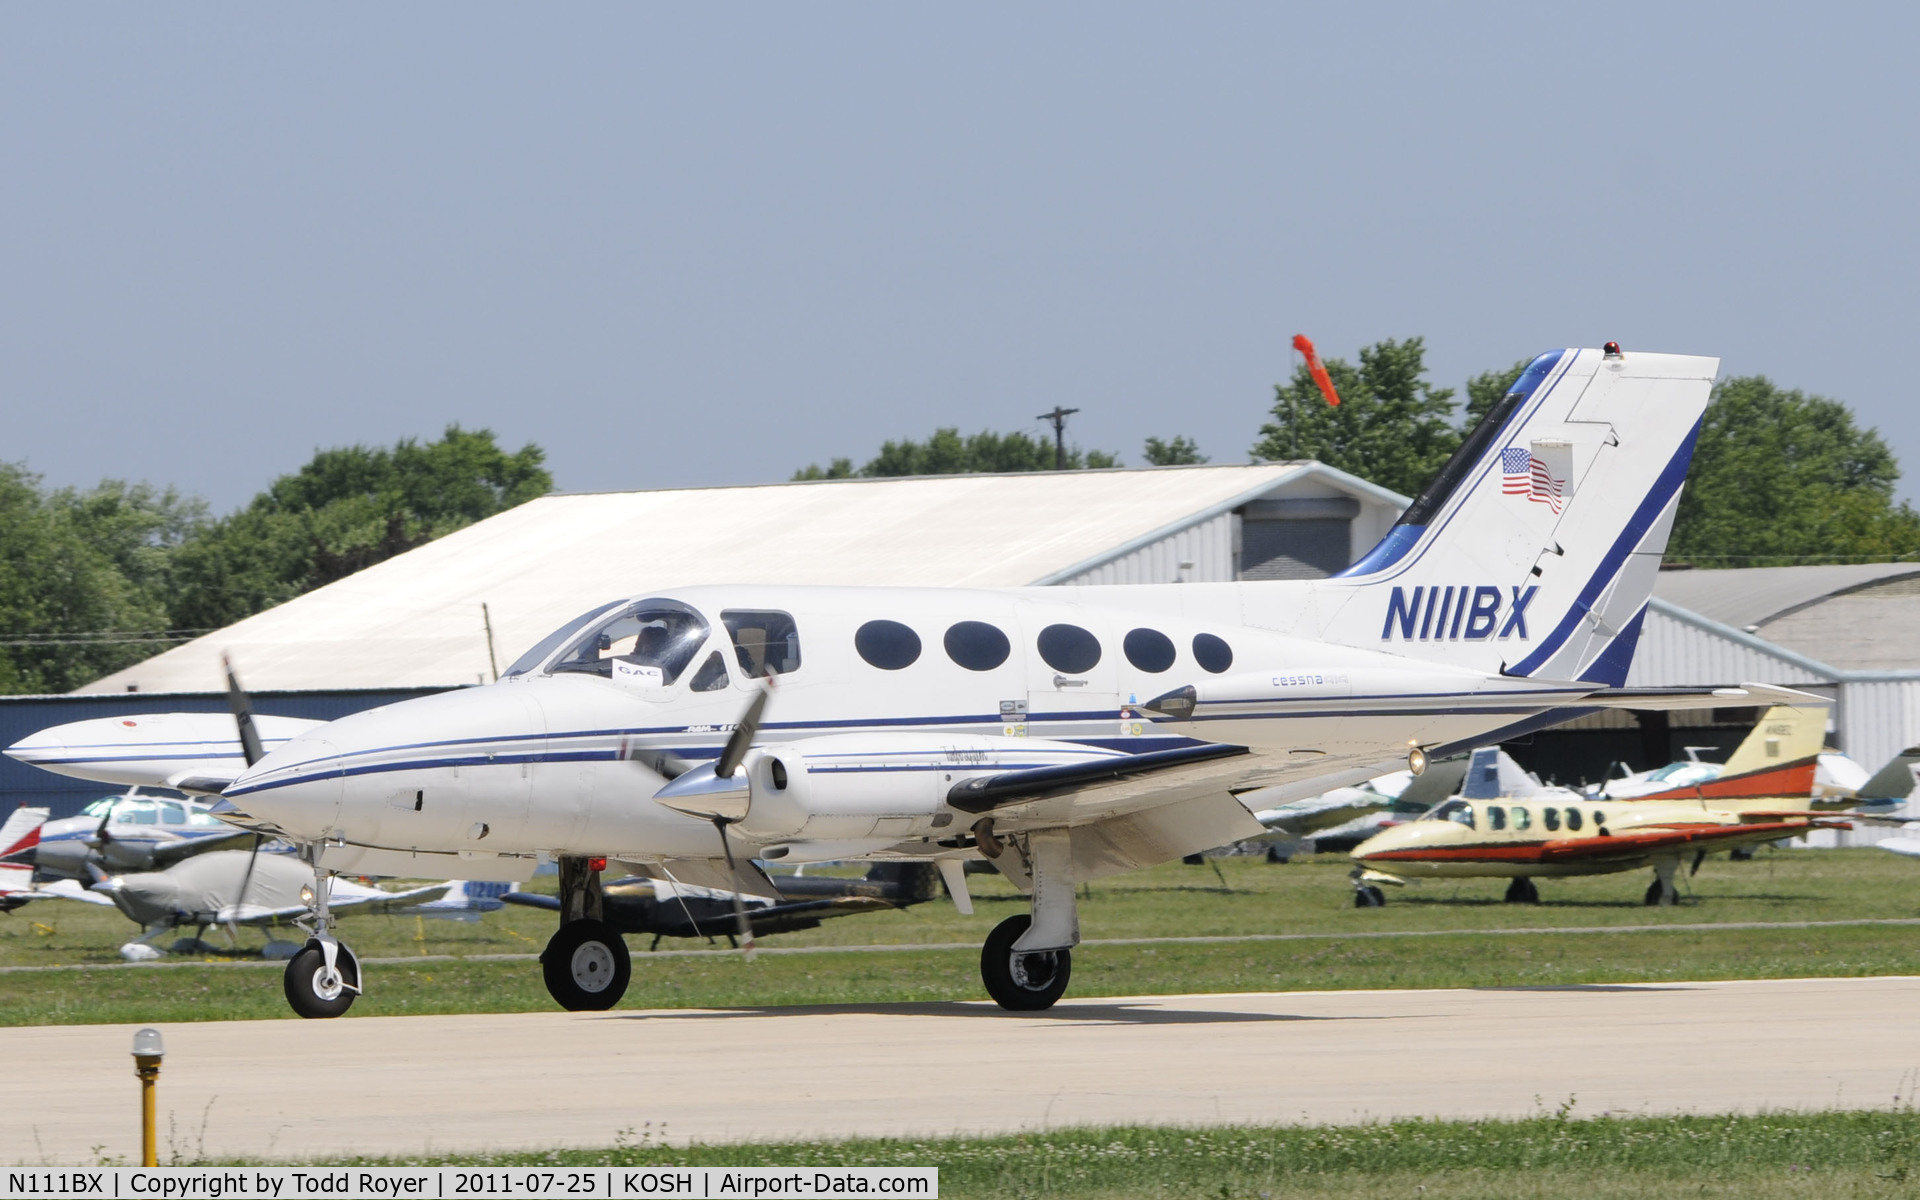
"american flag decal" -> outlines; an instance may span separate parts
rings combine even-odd
[[[1503,449],[1501,457],[1503,476],[1503,494],[1514,495],[1527,495],[1531,489],[1530,476],[1530,452],[1523,448],[1512,447]]]
[[[1569,489],[1565,478],[1556,477],[1541,456],[1526,448],[1511,447],[1501,450],[1503,494],[1525,496],[1530,502],[1545,503],[1556,516],[1564,507]]]

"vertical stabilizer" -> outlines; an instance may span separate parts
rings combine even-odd
[[[1314,585],[1330,593],[1325,638],[1480,670],[1623,685],[1719,361],[1711,358],[1609,351],[1560,350],[1537,357],[1375,549],[1339,577]]]

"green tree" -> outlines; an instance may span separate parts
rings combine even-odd
[[[1466,384],[1467,401],[1462,420],[1463,429],[1471,430],[1500,399],[1504,397],[1525,370],[1531,360],[1520,360],[1507,369],[1487,371],[1473,377]]]
[[[1358,367],[1339,359],[1323,360],[1342,402],[1337,407],[1327,405],[1304,364],[1297,368],[1290,382],[1275,386],[1274,420],[1261,427],[1261,439],[1252,448],[1253,456],[1273,460],[1314,459],[1409,496],[1416,494],[1438,471],[1459,442],[1460,432],[1452,422],[1454,390],[1434,387],[1425,380],[1424,338],[1414,337],[1404,341],[1386,340],[1360,350]]]
[[[1716,385],[1701,427],[1667,557],[1724,567],[1881,560],[1920,553],[1920,513],[1892,499],[1899,469],[1891,451],[1875,430],[1858,428],[1849,409],[1840,401],[1779,387],[1761,375],[1727,379]]]
[[[90,491],[42,492],[39,478],[19,464],[0,464],[0,691],[12,693],[64,692],[165,648],[167,553],[195,526],[200,510],[174,493],[109,481]]]
[[[1181,434],[1166,442],[1157,437],[1149,436],[1145,441],[1143,454],[1150,465],[1161,466],[1204,464],[1210,461],[1208,457],[1200,454],[1197,443]]]
[[[884,442],[878,455],[856,470],[848,458],[835,459],[825,471],[815,463],[794,473],[793,480],[1039,471],[1055,469],[1055,449],[1051,442],[1020,432],[1002,434],[986,431],[962,437],[957,427],[942,427],[922,443],[910,440]],[[1121,465],[1118,455],[1073,446],[1065,452],[1066,469],[1109,468]]]
[[[175,551],[173,620],[179,628],[217,628],[551,491],[542,449],[530,444],[510,454],[499,447],[491,430],[470,431],[451,424],[438,442],[401,441],[390,450],[360,446],[323,450],[297,472],[278,478],[245,508],[210,525]]]

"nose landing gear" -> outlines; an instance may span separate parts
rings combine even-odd
[[[284,993],[294,1013],[304,1018],[334,1018],[345,1014],[361,991],[361,975],[357,960],[348,948],[336,940],[331,933],[330,898],[330,874],[321,866],[325,845],[324,841],[305,848],[314,872],[309,920],[294,923],[310,935],[304,947],[289,962],[283,978]]]
[[[551,996],[567,1011],[606,1011],[619,1002],[630,982],[631,959],[623,936],[604,920],[604,901],[599,875],[607,860],[567,854],[558,859],[562,923],[540,956],[544,981]]]

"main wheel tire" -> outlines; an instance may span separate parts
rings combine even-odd
[[[1674,902],[1667,896],[1666,891],[1657,877],[1649,886],[1644,896],[1644,905],[1649,906],[1661,906],[1670,905]]]
[[[1538,891],[1531,879],[1526,877],[1516,877],[1511,882],[1505,894],[1505,902],[1517,904],[1539,904]]]
[[[1376,886],[1367,885],[1356,887],[1354,897],[1354,907],[1359,908],[1370,908],[1383,907],[1386,901],[1384,892]]]
[[[353,1004],[357,993],[346,988],[345,984],[360,985],[360,976],[357,961],[346,945],[338,945],[336,953],[337,978],[326,980],[324,952],[318,939],[311,939],[289,962],[282,979],[285,995],[293,1012],[304,1018],[332,1018],[344,1015]]]
[[[551,996],[567,1011],[602,1011],[612,1008],[622,997],[630,981],[631,967],[628,947],[619,933],[606,923],[588,918],[563,924],[541,953],[544,981]]]
[[[1290,856],[1281,852],[1277,845],[1269,845],[1266,854],[1266,861],[1271,864],[1287,864],[1290,860]]]
[[[1035,953],[1015,954],[1012,947],[1031,925],[1031,917],[1025,913],[1008,918],[995,927],[986,940],[981,955],[981,977],[992,999],[1003,1008],[1012,1011],[1040,1011],[1050,1008],[1065,992],[1071,975],[1071,950],[1063,949]]]

